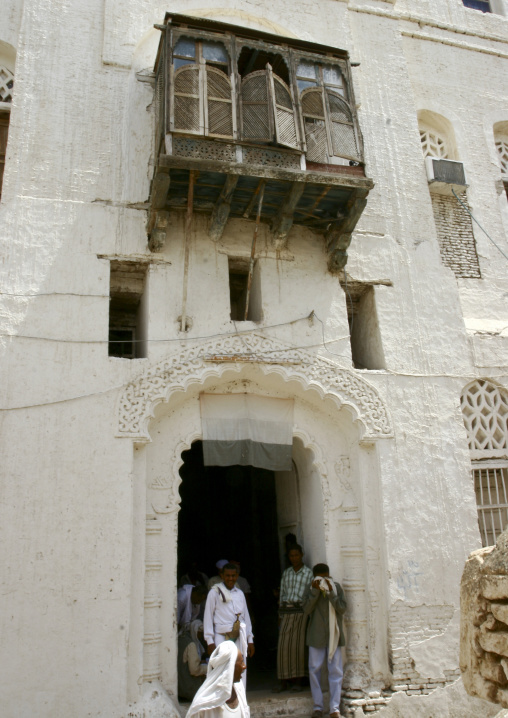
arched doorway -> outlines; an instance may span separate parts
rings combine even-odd
[[[283,356],[284,364],[215,362],[217,355],[256,349],[258,337],[230,338],[226,347],[219,341],[196,349],[194,361],[189,364],[176,352],[129,383],[119,399],[118,436],[134,440],[133,480],[134,484],[131,625],[129,631],[129,694],[134,699],[144,683],[159,681],[170,694],[176,695],[176,595],[178,572],[178,522],[183,454],[203,437],[198,403],[200,392],[234,393],[240,391],[275,397],[292,397],[295,402],[293,457],[295,471],[276,477],[276,484],[284,488],[276,498],[280,548],[282,531],[293,531],[304,546],[308,565],[325,560],[347,592],[348,668],[357,666],[359,676],[364,670],[383,680],[388,673],[386,593],[383,550],[378,545],[382,522],[380,464],[390,450],[390,442],[377,442],[392,435],[389,417],[375,389],[358,376],[319,358],[288,350]],[[263,348],[278,344],[262,338]]]
[[[276,591],[279,585],[281,569],[281,555],[279,543],[279,524],[277,512],[277,482],[275,472],[250,466],[203,466],[202,441],[196,441],[182,456],[180,493],[181,501],[178,519],[178,580],[195,561],[200,570],[210,577],[217,573],[215,563],[221,559],[240,561],[242,576],[248,580],[252,591],[247,597],[255,637],[256,655],[249,665],[249,688],[269,686],[274,679],[277,638],[277,604]]]

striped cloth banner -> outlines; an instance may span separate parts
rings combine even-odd
[[[200,399],[203,442],[204,466],[213,466],[248,465],[275,471],[289,471],[292,467],[293,416],[294,401],[290,399],[279,399],[249,394],[201,394]]]

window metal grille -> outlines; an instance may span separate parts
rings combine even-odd
[[[474,468],[473,472],[474,486],[477,502],[479,527],[484,547],[494,545],[502,532],[508,526],[508,467],[496,467]]]

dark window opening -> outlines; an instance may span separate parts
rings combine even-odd
[[[261,303],[260,278],[259,267],[257,261],[254,264],[251,281],[250,290],[248,286],[249,280],[249,260],[241,258],[228,258],[229,270],[230,306],[230,316],[233,321],[260,321],[262,312]],[[245,317],[247,301],[248,297],[248,308],[247,315]]]
[[[108,352],[109,356],[132,359],[137,358],[143,358],[147,356],[146,340],[146,326],[147,302],[145,294],[146,282],[146,266],[131,262],[116,262],[111,262],[110,277],[110,299]]]
[[[243,47],[238,58],[238,72],[242,78],[255,71],[264,70],[267,64],[271,65],[274,74],[281,78],[289,87],[290,83],[289,69],[284,59],[280,54],[270,53],[263,50],[258,50],[247,47]]]
[[[504,189],[508,200],[508,179],[504,179],[503,182]]]
[[[479,10],[485,13],[491,12],[490,4],[489,0],[463,0],[463,5],[469,8]]]
[[[346,295],[346,300],[353,366],[358,369],[376,370],[385,368],[385,362],[376,308],[374,286],[359,282],[340,283]]]
[[[10,112],[0,112],[0,197],[1,199],[3,177],[5,164],[7,146],[8,130],[9,126]]]

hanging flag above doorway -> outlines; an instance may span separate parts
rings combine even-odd
[[[293,414],[294,403],[293,399],[280,399],[249,394],[200,394],[204,465],[211,466],[249,465],[275,471],[289,471],[292,467]]]

